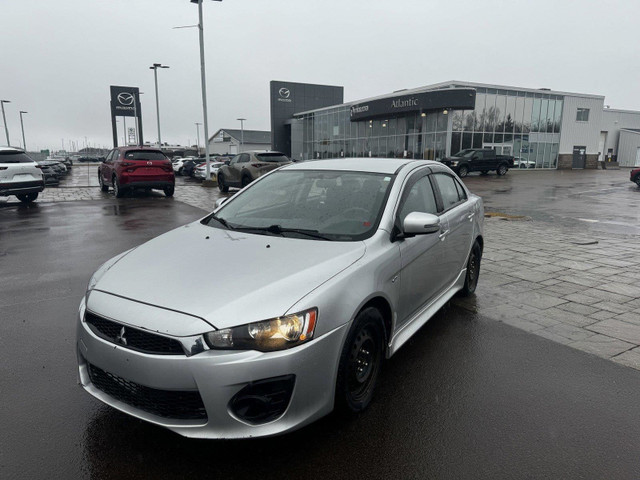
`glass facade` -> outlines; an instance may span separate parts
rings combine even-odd
[[[516,168],[556,168],[559,148],[561,116],[563,104],[562,96],[543,92],[530,92],[485,88],[477,88],[475,110],[460,110],[416,112],[406,113],[399,116],[350,122],[350,105],[343,105],[302,115],[303,129],[303,159],[353,157],[385,157],[431,159],[439,159],[467,148],[494,148],[498,154],[514,155]]]

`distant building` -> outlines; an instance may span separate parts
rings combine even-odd
[[[209,140],[209,150],[210,154],[236,154],[244,151],[253,150],[271,150],[271,131],[252,130],[228,129],[219,129]]]

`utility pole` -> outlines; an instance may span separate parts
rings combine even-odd
[[[21,111],[19,112],[20,116],[21,128],[22,131],[23,147],[26,153],[27,150],[26,143],[24,131],[23,120],[23,114],[29,113],[25,111]]]
[[[169,66],[163,65],[159,63],[154,63],[152,67],[148,67],[154,71],[155,89],[156,99],[157,121],[158,137],[159,148],[163,147],[162,146],[160,128],[159,102],[158,91],[157,68],[170,68]]]
[[[196,122],[195,125],[196,125],[197,133],[197,147],[198,157],[200,154],[200,149],[199,151],[200,145],[200,143],[199,126],[203,124],[202,123]]]
[[[7,144],[7,146],[10,146],[9,134],[6,119],[4,107],[5,102],[6,103],[11,103],[11,101],[7,100],[0,100],[0,105],[2,112],[3,120],[5,129]]]
[[[241,137],[240,148],[238,153],[241,153],[243,149],[244,139],[244,121],[247,119],[243,118],[238,118],[237,121],[238,119],[241,123]]]

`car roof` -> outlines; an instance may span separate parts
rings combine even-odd
[[[25,152],[23,149],[15,147],[9,147],[3,146],[5,147],[0,147],[0,152],[8,151],[13,152],[23,153]]]
[[[406,165],[417,162],[427,165],[440,165],[439,162],[428,160],[420,160],[389,158],[372,158],[365,157],[361,158],[343,158],[320,160],[315,160],[291,164],[282,168],[288,170],[326,170],[355,171],[372,173],[393,174]]]

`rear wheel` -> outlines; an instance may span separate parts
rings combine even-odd
[[[172,197],[174,194],[174,186],[168,186],[163,188],[164,193],[166,197]]]
[[[502,176],[504,176],[507,172],[507,166],[504,164],[500,164],[497,170],[497,175]]]
[[[636,184],[640,187],[640,175],[637,175],[634,180]]]
[[[218,174],[217,183],[218,181],[218,187],[221,192],[226,193],[228,192],[229,188],[224,182],[224,177],[222,173]]]
[[[102,192],[108,192],[109,188],[104,182],[103,176],[101,172],[98,173],[99,179],[99,184]]]
[[[384,341],[383,318],[379,311],[371,306],[358,314],[350,330],[341,355],[336,388],[336,407],[353,412],[359,412],[365,409],[371,401],[380,371],[384,353]]]
[[[122,198],[124,194],[124,192],[120,186],[117,178],[114,174],[112,181],[114,192],[115,197],[118,198]]]
[[[252,181],[251,177],[248,175],[244,175],[241,180],[241,184],[243,188],[250,184]]]
[[[460,293],[463,296],[469,296],[475,292],[479,277],[482,251],[478,242],[475,242],[470,253],[467,265],[467,269],[464,286]]]
[[[458,176],[461,178],[463,178],[467,176],[469,171],[468,167],[465,165],[463,165],[459,167],[458,172]]]
[[[38,191],[33,193],[23,194],[19,194],[15,196],[22,202],[27,204],[32,202],[37,199],[38,195]]]

